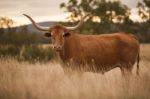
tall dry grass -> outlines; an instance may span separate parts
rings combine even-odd
[[[125,78],[123,78],[119,69],[117,68],[110,71],[103,75],[96,73],[86,72],[82,74],[78,72],[68,73],[66,74],[63,70],[62,66],[57,62],[55,61],[47,63],[41,63],[37,62],[36,64],[31,64],[27,62],[18,62],[17,60],[13,59],[0,59],[0,99],[150,99],[150,56],[149,52],[150,46],[148,45],[142,45],[141,55],[142,59],[140,65],[140,77],[137,77],[135,73],[136,69],[136,66],[134,66],[133,74],[128,83]]]

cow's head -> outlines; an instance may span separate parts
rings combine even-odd
[[[83,19],[86,17],[81,18],[81,21],[75,26],[71,27],[67,27],[60,24],[55,25],[51,27],[44,27],[39,25],[29,16],[25,14],[22,15],[26,16],[28,19],[29,17],[29,19],[35,27],[36,28],[41,31],[45,31],[45,34],[43,34],[47,37],[51,37],[52,42],[53,46],[53,48],[57,51],[58,51],[62,50],[65,40],[65,38],[71,35],[70,32],[72,30],[74,30],[78,28],[83,22]]]

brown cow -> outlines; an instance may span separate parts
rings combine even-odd
[[[133,68],[134,63],[137,61],[137,75],[139,72],[139,53],[140,49],[139,42],[135,36],[130,34],[120,33],[107,34],[97,35],[86,35],[74,33],[71,33],[70,30],[73,30],[79,27],[83,21],[84,17],[75,27],[66,27],[62,25],[56,25],[52,27],[42,27],[35,23],[35,21],[29,16],[25,14],[24,14],[26,17],[30,19],[30,20],[36,28],[42,31],[46,31],[48,32],[44,34],[46,35],[44,36],[51,37],[54,48],[59,54],[60,58],[62,59],[64,63],[72,63],[76,64],[75,66],[81,67],[79,66],[86,67],[88,63],[88,71],[99,72],[104,73],[114,68],[119,67],[124,75],[126,73],[131,73]]]

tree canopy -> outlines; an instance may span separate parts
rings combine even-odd
[[[150,21],[150,0],[143,0],[143,2],[138,2],[138,5],[137,6],[139,15],[142,19],[146,21]]]
[[[115,1],[101,0],[80,0],[82,1],[74,0],[70,0],[66,3],[61,3],[60,7],[66,11],[71,13],[72,17],[75,18],[83,14],[83,15],[87,13],[92,15],[90,19],[94,19],[92,18],[96,16],[102,21],[100,22],[105,22],[109,23],[107,22],[113,22],[113,20],[115,20],[119,22],[123,21],[125,17],[128,17],[129,15],[129,13],[128,13],[130,9],[125,5],[123,4],[119,1]]]

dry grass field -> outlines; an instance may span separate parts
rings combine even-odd
[[[10,59],[3,59],[5,58],[0,59],[0,99],[150,99],[150,45],[146,44],[142,45],[141,46],[141,52],[140,73],[140,77],[136,76],[135,72],[136,70],[136,66],[134,66],[133,74],[131,78],[130,76],[130,81],[127,82],[122,76],[120,70],[117,68],[108,72],[104,75],[103,75],[96,73],[86,72],[81,75],[80,73],[76,72],[66,74],[63,70],[63,69],[59,63],[55,61],[47,63],[41,63],[37,62],[36,64],[32,64],[27,62],[18,62],[17,60],[9,58]]]

